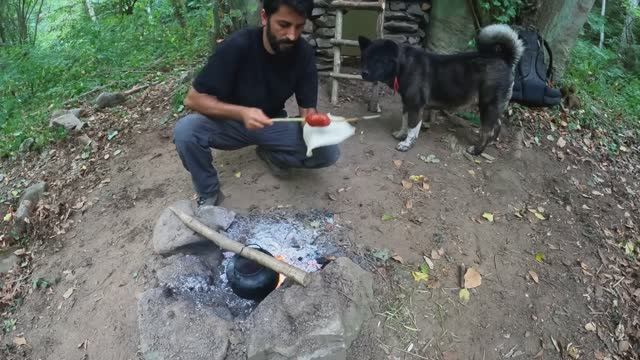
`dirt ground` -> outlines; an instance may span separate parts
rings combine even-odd
[[[379,307],[351,351],[353,359],[612,359],[638,359],[638,257],[625,257],[618,241],[637,229],[637,202],[622,189],[638,190],[635,177],[621,184],[616,175],[602,170],[597,162],[586,160],[570,141],[564,150],[544,135],[530,132],[538,125],[506,126],[498,145],[488,148],[489,157],[468,158],[461,152],[475,137],[473,126],[459,127],[442,117],[422,134],[414,148],[405,153],[397,152],[391,133],[399,124],[399,98],[388,93],[382,100],[382,119],[359,122],[356,134],[341,146],[342,156],[335,166],[320,170],[296,171],[293,180],[276,180],[256,157],[253,148],[215,154],[226,198],[224,205],[240,212],[284,206],[327,209],[336,214],[337,222],[349,229],[349,242],[375,266]],[[181,165],[169,136],[174,121],[168,105],[173,84],[152,87],[121,107],[92,114],[90,137],[104,138],[108,130],[118,128],[120,133],[85,162],[80,156],[82,147],[71,141],[49,157],[33,155],[39,164],[32,177],[44,177],[59,195],[49,203],[72,210],[68,216],[48,216],[71,225],[33,249],[33,279],[46,278],[52,285],[47,289],[32,289],[14,315],[17,320],[15,331],[4,336],[3,342],[11,343],[15,336],[24,337],[28,345],[4,350],[8,359],[139,359],[136,302],[149,280],[148,264],[154,256],[150,241],[153,227],[161,211],[172,202],[193,197],[190,178]],[[337,109],[328,104],[326,85],[320,91],[320,109],[341,115],[367,114],[360,84],[342,86],[347,96]],[[482,276],[480,285],[469,290],[469,302],[460,300],[459,265],[475,269]],[[416,282],[412,274],[426,259],[432,263],[428,281]],[[424,162],[418,155],[434,155],[438,162]],[[417,183],[411,175],[425,175]],[[540,136],[540,146],[530,139]]]

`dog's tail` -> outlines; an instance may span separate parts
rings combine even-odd
[[[477,43],[478,51],[482,53],[492,53],[500,56],[513,67],[514,69],[520,59],[524,50],[524,43],[518,38],[518,34],[509,26],[504,24],[495,24],[484,27],[479,33]]]

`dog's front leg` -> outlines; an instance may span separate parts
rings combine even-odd
[[[395,139],[400,140],[404,140],[407,136],[408,131],[408,127],[407,112],[403,108],[402,123],[401,128],[398,130],[393,132],[392,135]]]
[[[408,122],[408,132],[406,138],[396,146],[396,149],[400,151],[405,152],[412,148],[416,141],[418,137],[421,128],[422,120],[422,109],[418,110],[411,109],[407,112]]]

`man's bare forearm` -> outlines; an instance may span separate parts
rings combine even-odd
[[[243,117],[243,113],[247,108],[242,106],[230,104],[221,101],[215,97],[210,95],[197,92],[194,88],[190,88],[184,101],[185,107],[212,118],[221,118],[237,120],[238,121],[242,121]]]

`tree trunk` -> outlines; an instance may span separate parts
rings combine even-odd
[[[93,22],[97,22],[97,18],[96,17],[94,8],[92,4],[91,0],[85,0],[85,5],[88,13]]]
[[[594,4],[595,0],[567,0],[563,1],[553,0],[542,0],[536,12],[530,17],[524,20],[525,25],[533,25],[540,31],[542,35],[548,42],[553,53],[554,75],[555,80],[561,79],[566,67],[567,60],[578,36],[585,22],[590,11]]]
[[[177,20],[182,28],[186,28],[187,24],[184,14],[184,10],[183,2],[180,0],[171,0],[171,5],[173,9],[174,15]]]
[[[451,53],[468,49],[469,42],[474,39],[476,21],[468,0],[432,0],[432,3],[429,26],[429,32],[426,43],[426,47],[434,51],[445,53]]]
[[[625,18],[625,22],[623,30],[621,37],[621,47],[625,48],[630,46],[634,44],[633,25],[633,18],[634,20],[636,10],[639,5],[640,0],[628,0],[628,7],[627,14]]]
[[[601,27],[600,36],[599,48],[602,49],[604,44],[605,26],[604,22],[605,16],[606,0],[602,0],[601,13],[602,20],[603,22]]]

